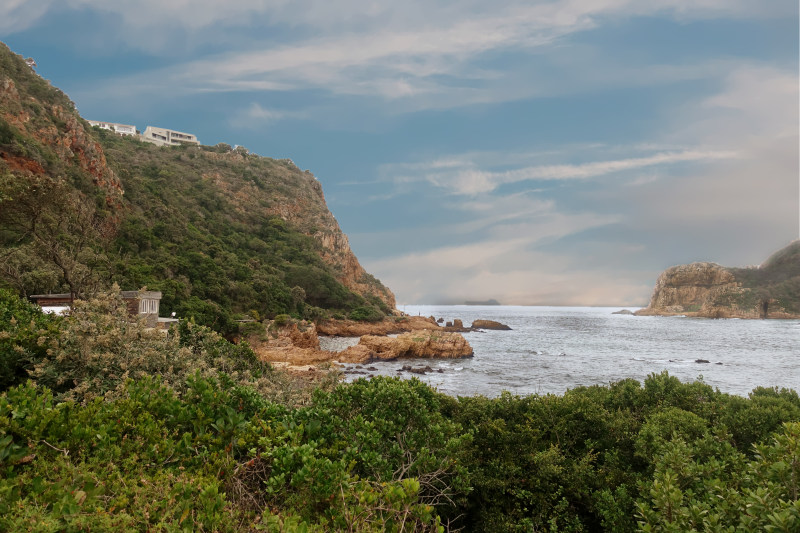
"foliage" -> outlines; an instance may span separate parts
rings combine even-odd
[[[46,356],[49,344],[48,339],[57,333],[60,320],[57,316],[44,314],[38,307],[19,298],[10,291],[0,289],[0,391],[25,381],[29,370]]]
[[[800,241],[796,241],[775,253],[757,268],[739,268],[729,269],[735,276],[737,281],[748,290],[738,295],[726,295],[727,300],[736,297],[735,303],[743,308],[750,308],[757,307],[764,302],[768,302],[771,307],[773,303],[791,313],[800,313],[800,246]],[[726,305],[731,302],[719,302]]]
[[[645,532],[752,531],[791,532],[800,530],[800,423],[785,423],[770,444],[758,445],[755,459],[748,461],[746,455],[732,447],[723,434],[709,435],[690,443],[679,437],[667,445],[661,457],[656,461],[654,478],[642,485],[649,498],[639,504],[640,529]]]
[[[50,292],[69,292],[84,299],[116,282],[127,289],[145,286],[162,292],[161,308],[233,338],[238,328],[235,317],[255,312],[268,319],[280,313],[307,319],[325,318],[331,311],[344,314],[360,306],[373,305],[385,313],[392,311],[379,299],[389,292],[377,279],[365,274],[359,282],[370,301],[346,288],[340,281],[344,252],[322,247],[322,238],[338,238],[339,227],[327,209],[319,182],[309,173],[301,171],[291,161],[255,156],[242,147],[233,150],[229,145],[160,147],[90,126],[81,119],[68,98],[32,71],[21,59],[0,44],[0,83],[7,84],[8,97],[0,102],[0,260],[0,286],[12,288],[22,295]],[[21,123],[8,117],[26,117]]]
[[[800,473],[800,427],[796,395],[785,391],[759,391],[748,400],[711,391],[704,406],[682,404],[709,392],[705,385],[677,383],[668,375],[652,375],[644,387],[630,379],[607,387],[580,388],[558,396],[448,398],[416,380],[377,378],[317,391],[308,405],[299,408],[266,399],[259,391],[223,375],[204,377],[195,372],[175,387],[148,375],[127,382],[110,397],[81,403],[58,401],[48,388],[30,383],[11,388],[0,399],[0,530],[39,528],[56,530],[115,529],[318,531],[433,531],[461,527],[469,531],[698,531],[729,530],[796,531],[800,520],[798,477]],[[739,446],[722,420],[732,407],[738,413],[763,410],[753,403],[760,397],[770,398],[788,420],[757,436],[758,446]],[[195,339],[187,336],[184,348],[195,349]]]
[[[205,326],[184,320],[167,333],[148,329],[129,317],[117,291],[76,305],[68,317],[49,317],[7,292],[0,294],[1,349],[36,364],[25,384],[19,371],[8,378],[13,385],[0,395],[0,530],[397,531],[796,531],[800,528],[800,398],[794,390],[757,388],[746,398],[720,393],[702,382],[684,383],[665,373],[651,375],[642,383],[627,379],[607,386],[580,387],[561,395],[450,398],[417,381],[382,377],[317,388],[312,394],[261,362],[245,344],[235,346]]]
[[[152,375],[159,375],[165,383],[180,389],[186,377],[198,372],[209,377],[221,372],[249,382],[269,373],[269,365],[261,363],[246,344],[233,345],[208,328],[184,321],[171,332],[146,327],[143,321],[130,316],[118,290],[86,301],[77,300],[68,316],[64,318],[56,335],[49,339],[47,352],[38,359],[31,375],[40,383],[49,387],[62,399],[73,399],[85,402],[97,396],[114,396],[117,388],[130,378],[137,379]]]
[[[352,320],[374,322],[382,320],[385,316],[378,308],[371,306],[359,306],[351,311],[348,316]]]

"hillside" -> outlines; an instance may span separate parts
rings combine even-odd
[[[748,318],[800,318],[800,240],[794,242],[775,253],[758,267],[744,268],[730,268],[711,263],[695,263],[672,267],[660,275],[648,307],[635,313],[639,315],[682,315],[717,318],[727,317]]]
[[[396,306],[391,292],[361,267],[333,215],[328,211],[320,184],[314,176],[297,168],[291,161],[261,157],[227,145],[160,147],[88,126],[67,96],[40,77],[18,56],[0,44],[0,285],[15,289],[20,295],[49,292],[68,292],[83,296],[116,282],[125,289],[147,288],[163,291],[162,314],[173,311],[228,333],[235,329],[234,318],[248,316],[264,317],[284,313],[311,318],[366,308],[374,314],[389,313]]]

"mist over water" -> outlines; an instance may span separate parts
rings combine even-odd
[[[407,306],[400,307],[409,315],[434,316],[449,321],[460,317],[467,326],[477,319],[495,320],[511,326],[512,331],[489,331],[464,334],[474,350],[474,358],[452,360],[432,359],[407,359],[362,365],[377,368],[366,375],[386,375],[415,376],[447,394],[497,396],[504,390],[517,395],[561,393],[578,386],[603,385],[630,377],[641,382],[650,374],[665,371],[685,382],[699,379],[724,392],[745,396],[756,386],[776,386],[800,390],[800,320],[719,320],[676,317],[640,317],[612,314],[617,308],[494,306]],[[422,375],[396,372],[404,365],[431,366],[435,372]],[[366,376],[347,373],[348,380]],[[353,370],[355,365],[345,365],[346,370]],[[697,363],[698,358],[710,363]],[[342,339],[333,342],[347,343]]]

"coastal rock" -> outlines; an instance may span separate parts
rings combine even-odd
[[[471,328],[474,330],[478,329],[491,330],[512,330],[509,326],[496,321],[488,320],[476,320],[472,322]]]
[[[463,333],[469,332],[474,330],[472,328],[464,327],[462,319],[455,319],[451,322],[447,322],[443,330],[448,332]]]
[[[634,313],[639,316],[657,315],[661,316],[680,315],[711,318],[800,318],[800,301],[791,288],[800,282],[800,241],[795,241],[772,256],[759,267],[739,268],[727,268],[714,263],[701,262],[671,267],[659,275],[649,306]]]
[[[261,360],[271,362],[284,362],[294,365],[308,365],[331,360],[336,356],[334,352],[320,350],[319,339],[315,325],[309,322],[302,321],[297,323],[290,323],[280,326],[272,322],[265,323],[267,334],[250,336],[247,340],[253,350]]]
[[[407,316],[396,316],[386,318],[377,322],[361,322],[350,320],[327,320],[317,325],[317,330],[321,335],[346,337],[359,337],[365,335],[387,335],[425,329],[437,330],[441,329],[433,317]]]
[[[442,332],[436,332],[428,330],[419,330],[392,337],[366,335],[361,338],[359,344],[340,352],[337,357],[340,362],[363,363],[376,359],[385,360],[391,360],[404,357],[435,358],[456,358],[469,357],[473,355],[473,350],[464,337],[458,333]]]
[[[634,313],[628,309],[625,309],[617,311],[611,313],[611,314],[624,315],[634,315]]]
[[[723,292],[735,291],[738,287],[735,277],[727,269],[716,264],[703,262],[676,266],[667,270],[659,277],[649,306],[646,310],[636,313],[641,315],[650,314],[680,314],[688,312],[699,312],[704,305]]]

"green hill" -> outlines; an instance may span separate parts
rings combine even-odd
[[[162,291],[162,315],[174,311],[227,333],[235,331],[235,317],[269,317],[284,313],[309,318],[367,308],[373,313],[389,313],[395,306],[393,294],[360,266],[325,202],[321,186],[314,176],[297,168],[291,161],[261,157],[227,145],[160,147],[89,126],[78,114],[72,101],[29,68],[21,58],[0,44],[0,285],[15,289],[20,295],[50,292],[68,292],[83,296],[116,282],[125,289],[147,288]]]

